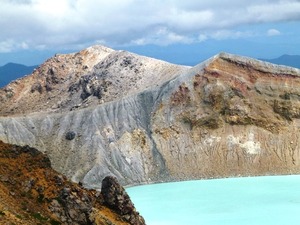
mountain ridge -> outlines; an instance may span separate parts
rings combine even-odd
[[[300,70],[291,67],[281,66],[245,57],[221,53],[192,68],[171,64],[125,52],[113,51],[87,71],[83,69],[84,65],[78,58],[87,56],[83,52],[76,56],[72,54],[68,69],[57,65],[54,58],[49,61],[25,82],[12,84],[0,91],[0,103],[6,106],[1,110],[0,125],[0,140],[21,145],[30,145],[48,154],[54,168],[76,182],[80,182],[87,188],[99,188],[99,181],[109,174],[117,177],[123,185],[218,177],[300,173],[300,160],[297,156],[300,152],[297,140],[300,135],[297,129],[300,116],[299,90],[300,84]],[[56,96],[62,97],[65,92],[70,104],[62,104],[59,108],[51,109],[59,100]],[[58,95],[52,95],[51,92],[62,86],[60,82],[68,83]],[[28,101],[21,106],[27,94],[30,101],[45,95],[40,101],[35,101],[35,106]],[[36,81],[41,81],[41,94],[38,88],[31,91]],[[16,103],[19,108],[14,108]]]
[[[281,65],[292,66],[290,67],[300,68],[300,56],[298,55],[291,55],[285,54],[278,57],[279,58],[269,59],[262,59],[262,60],[270,62],[276,64]]]
[[[0,66],[0,88],[3,87],[8,84],[12,81],[22,77],[25,75],[31,74],[33,71],[37,66],[27,66],[20,64],[10,62],[12,63],[8,63],[2,66]]]
[[[171,64],[158,60],[141,56],[124,51],[117,51],[99,46],[94,46],[75,54],[71,54],[57,55],[47,61],[35,70],[33,74],[30,76],[14,82],[0,90],[4,99],[7,94],[14,100],[2,109],[6,109],[8,114],[12,114],[9,108],[22,108],[23,112],[27,105],[29,109],[52,111],[63,109],[82,108],[95,103],[97,104],[109,101],[127,94],[133,93],[145,88],[162,79],[168,79],[163,76],[173,76],[177,69],[182,68],[189,68]],[[75,64],[76,69],[69,69],[68,63]],[[174,71],[165,71],[164,65],[169,65],[165,69]],[[22,86],[20,83],[31,83]],[[49,109],[48,104],[53,104]],[[54,103],[50,102],[54,97]],[[89,55],[88,59],[84,58]],[[59,102],[57,98],[61,99]],[[27,100],[26,96],[29,96]]]
[[[26,66],[22,64],[10,62],[2,66],[0,66],[0,75],[6,75],[6,76],[1,78],[0,81],[0,88],[15,80],[31,73],[34,69],[38,67],[38,65],[32,66]],[[279,65],[287,66],[291,67],[300,68],[300,56],[298,55],[291,55],[285,54],[276,58],[270,59],[260,58],[259,60]],[[8,74],[13,75],[13,77],[8,78],[7,76]],[[105,48],[110,49],[108,48],[103,46],[101,47]]]

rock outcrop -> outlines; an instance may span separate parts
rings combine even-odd
[[[108,196],[94,190],[87,190],[77,184],[70,182],[63,176],[51,169],[51,165],[50,161],[45,155],[34,149],[27,146],[21,147],[0,142],[0,224],[26,224],[30,225],[39,224],[46,224],[57,225],[61,224],[78,225],[94,225],[113,224],[124,225],[128,224],[135,225],[143,225],[143,219],[136,211],[128,196],[123,193],[111,193],[110,197],[114,199],[126,198],[125,208],[117,208],[105,203]],[[107,189],[119,188],[117,190],[123,190],[115,178],[113,183],[103,183]],[[126,208],[129,205],[130,209]],[[110,180],[111,178],[105,178]]]
[[[102,182],[101,193],[103,197],[104,201],[104,204],[113,209],[121,215],[127,221],[131,224],[140,225],[144,225],[145,223],[144,219],[140,216],[138,212],[136,212],[134,205],[131,201],[129,196],[126,192],[124,188],[119,184],[116,178],[111,176],[106,176]]]
[[[106,50],[96,47],[101,58],[99,62],[94,61],[87,72],[81,71],[78,76],[76,64],[69,64],[64,68],[74,72],[68,74],[72,82],[68,83],[66,78],[51,82],[51,89],[46,90],[46,82],[41,82],[41,91],[31,91],[32,83],[39,75],[43,80],[49,76],[38,72],[50,66],[46,62],[34,74],[7,86],[0,93],[1,110],[0,125],[0,140],[10,143],[35,147],[46,153],[49,157],[54,168],[73,180],[89,188],[100,188],[102,179],[109,175],[115,176],[123,184],[137,184],[167,181],[219,177],[299,173],[300,169],[299,121],[300,115],[300,71],[294,68],[279,66],[248,58],[222,53],[192,68],[174,65],[120,51]],[[83,61],[90,56],[91,47],[85,54],[79,53]],[[63,99],[56,98],[56,94],[70,100],[66,104],[60,104]],[[56,70],[57,77],[63,76],[61,70]],[[59,108],[51,107],[59,103]],[[49,96],[49,104],[45,101]],[[51,67],[56,67],[53,61]]]

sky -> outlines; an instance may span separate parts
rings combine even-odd
[[[161,0],[9,0],[0,0],[0,66],[10,62],[32,65],[40,64],[56,53],[64,53],[75,52],[95,44],[100,44],[116,49],[122,49],[180,64],[194,65],[220,52],[226,52],[258,58],[265,58],[270,59],[278,57],[283,54],[300,55],[300,0]]]

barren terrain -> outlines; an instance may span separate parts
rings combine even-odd
[[[300,115],[300,71],[294,68],[276,65],[245,57],[221,53],[192,68],[168,63],[122,51],[116,51],[100,46],[95,46],[77,53],[66,55],[57,55],[42,64],[33,74],[12,83],[0,91],[1,112],[0,123],[0,140],[9,143],[35,147],[48,155],[54,169],[62,173],[75,182],[80,182],[87,188],[100,188],[102,179],[109,174],[117,177],[123,185],[207,178],[299,173],[300,169],[299,121]]]

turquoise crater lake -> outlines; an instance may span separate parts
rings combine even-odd
[[[137,209],[146,220],[147,225],[300,225],[300,175],[290,175],[288,176],[274,176],[220,179],[191,181],[145,185],[128,188],[126,189]]]

